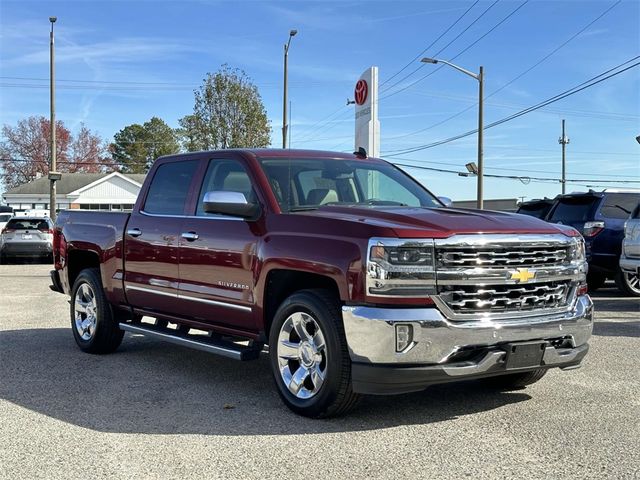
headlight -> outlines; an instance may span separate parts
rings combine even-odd
[[[583,262],[586,260],[585,253],[585,242],[583,238],[579,237],[574,237],[574,242],[570,249],[570,260],[573,262]]]
[[[435,294],[434,247],[433,241],[429,240],[416,241],[393,239],[372,239],[369,243],[368,250],[367,273],[367,294],[373,296],[384,296],[417,297]]]

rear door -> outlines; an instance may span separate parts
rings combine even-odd
[[[179,237],[182,231],[188,201],[200,160],[179,160],[162,164],[155,170],[144,202],[132,213],[125,232],[125,266],[124,283],[128,303],[132,306],[150,311],[178,316],[182,313],[178,298],[178,285],[179,281],[178,262]]]
[[[243,218],[204,213],[203,198],[207,191],[231,191],[243,193],[249,201],[255,201],[255,192],[247,169],[241,160],[233,158],[215,158],[208,161],[203,182],[198,188],[199,192],[193,215],[188,217],[183,224],[180,252],[180,298],[186,312],[191,318],[211,324],[222,323],[244,330],[255,330],[252,314],[254,284],[253,269],[256,258],[256,246],[262,230],[256,222],[244,220]]]

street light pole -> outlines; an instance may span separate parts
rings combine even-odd
[[[50,40],[50,153],[50,166],[49,170],[50,188],[50,197],[49,201],[50,213],[50,218],[55,221],[56,215],[56,179],[51,174],[56,172],[56,134],[55,111],[55,74],[54,51],[54,27],[57,17],[48,17],[51,23]]]
[[[477,209],[483,209],[483,171],[484,167],[483,156],[483,108],[484,74],[483,66],[480,66],[478,75],[472,72],[445,60],[424,57],[420,62],[434,64],[441,63],[445,64],[475,79],[479,82],[479,98],[478,121],[478,136],[477,169]]]
[[[283,120],[282,134],[283,136],[282,147],[284,150],[287,146],[287,131],[288,129],[287,118],[288,76],[288,53],[292,37],[297,34],[297,30],[291,30],[289,34],[288,42],[284,46],[284,63],[283,104]]]

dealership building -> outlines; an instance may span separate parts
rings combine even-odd
[[[124,211],[132,209],[145,177],[145,174],[122,174],[117,171],[109,174],[69,173],[62,174],[62,178],[56,182],[56,203],[59,210],[74,209],[118,211]],[[3,202],[17,211],[49,209],[49,193],[50,183],[47,177],[41,177],[30,182],[10,189],[3,194]]]

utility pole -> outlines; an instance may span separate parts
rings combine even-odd
[[[569,138],[565,134],[565,121],[563,118],[562,123],[562,134],[558,141],[562,146],[562,174],[561,178],[562,192],[563,196],[565,194],[566,184],[566,145],[570,143]]]
[[[51,23],[50,40],[50,138],[50,165],[49,169],[50,191],[50,196],[49,203],[51,220],[55,220],[56,216],[56,180],[60,178],[56,171],[56,134],[55,111],[55,75],[54,52],[54,27],[57,17],[48,17]]]
[[[479,66],[479,71],[478,77],[479,85],[479,103],[478,138],[478,164],[477,187],[477,209],[483,209],[483,169],[484,171],[483,162],[483,101],[484,79],[484,75],[483,66]]]
[[[283,102],[283,122],[282,133],[283,137],[282,146],[283,149],[287,148],[287,134],[288,126],[287,122],[288,82],[288,53],[292,37],[297,34],[297,30],[291,30],[289,36],[288,42],[284,46],[284,69]]]

